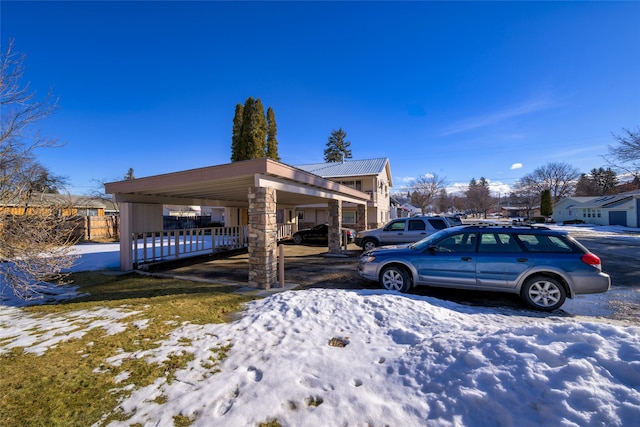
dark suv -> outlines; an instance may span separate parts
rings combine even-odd
[[[507,292],[517,294],[532,308],[549,311],[559,308],[567,297],[571,298],[575,295],[606,292],[610,286],[610,277],[602,271],[600,259],[564,231],[552,230],[546,227],[504,226],[462,226],[441,230],[420,241],[400,247],[378,248],[362,253],[358,267],[359,273],[363,278],[381,283],[386,289],[405,292],[415,285]]]

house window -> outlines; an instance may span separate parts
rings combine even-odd
[[[598,209],[587,208],[583,209],[583,217],[586,218],[601,218],[602,216],[601,210],[599,209]]]
[[[345,224],[356,224],[356,211],[343,211],[342,214],[342,223]]]
[[[297,217],[298,221],[303,221],[304,219],[304,211],[298,211],[297,213]]]
[[[98,209],[90,208],[83,208],[77,210],[77,215],[80,216],[88,216],[86,217],[93,216],[98,216]]]
[[[346,180],[344,181],[338,181],[338,183],[360,191],[362,191],[362,181],[358,180]]]

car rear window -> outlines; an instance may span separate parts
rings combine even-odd
[[[428,221],[433,228],[437,230],[441,230],[447,228],[447,223],[442,219],[429,219]]]
[[[426,225],[424,221],[422,220],[410,220],[409,222],[409,226],[408,230],[424,230],[426,229]]]
[[[524,245],[528,252],[553,252],[570,253],[574,251],[572,247],[567,240],[564,239],[560,236],[529,234],[518,234],[517,237]]]
[[[502,253],[507,252],[511,253],[518,252],[522,252],[522,250],[513,236],[508,233],[482,233],[480,239],[479,252],[500,252]]]

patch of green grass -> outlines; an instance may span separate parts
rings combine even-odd
[[[309,397],[305,399],[305,404],[306,402],[307,406],[313,407],[317,407],[321,405],[323,403],[323,399],[321,397],[317,396],[309,396]]]
[[[177,370],[183,368],[194,358],[191,353],[175,354],[162,364],[152,363],[137,358],[125,359],[119,367],[106,363],[106,359],[122,352],[132,352],[155,348],[175,327],[184,322],[201,324],[226,322],[230,315],[241,310],[244,303],[253,298],[232,293],[232,287],[179,280],[154,278],[135,275],[106,275],[98,273],[78,273],[70,277],[86,296],[63,303],[25,308],[30,315],[58,314],[62,315],[79,310],[90,310],[100,306],[141,312],[118,321],[127,325],[126,331],[107,336],[102,328],[91,329],[81,338],[59,343],[41,356],[23,352],[23,348],[15,348],[0,356],[0,425],[5,427],[20,426],[87,426],[96,423],[102,425],[117,419],[126,420],[127,416],[117,410],[118,402],[130,393],[126,386],[143,387],[162,377],[171,382]],[[215,349],[219,359],[210,361],[211,372],[216,372],[217,365],[230,349],[229,344]],[[177,413],[173,418],[176,426],[189,426],[193,420]],[[129,377],[116,384],[116,375],[128,372]],[[145,328],[137,328],[132,323],[137,320],[146,320]]]
[[[181,415],[175,415],[173,418],[174,423],[174,427],[186,427],[190,426],[193,422],[193,421],[195,421],[188,417]]]

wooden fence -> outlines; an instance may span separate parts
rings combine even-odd
[[[84,216],[70,218],[69,221],[73,225],[75,237],[82,241],[101,240],[119,240],[119,216]]]

